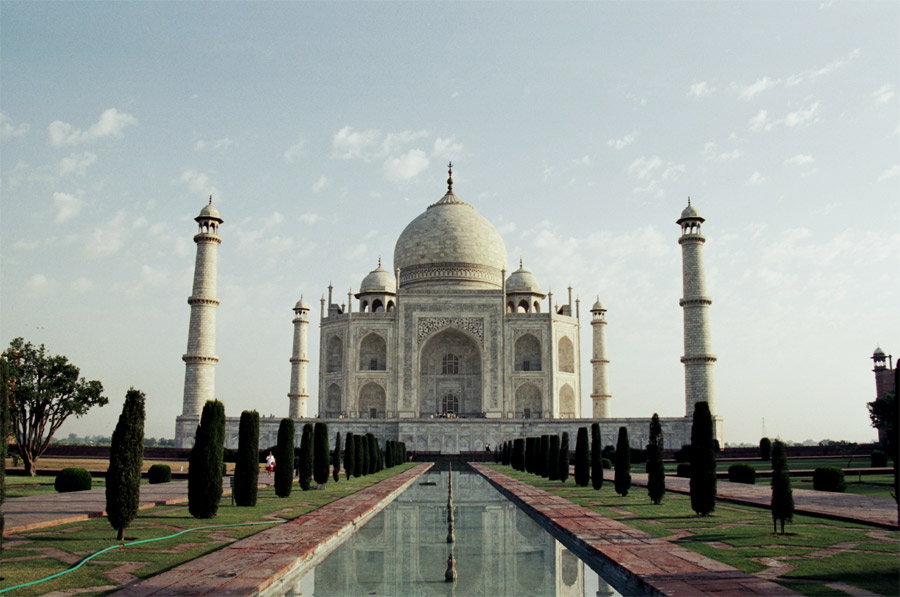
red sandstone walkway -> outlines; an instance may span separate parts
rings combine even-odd
[[[513,479],[477,463],[468,463],[477,471],[520,506],[620,573],[622,577],[668,596],[689,595],[795,595],[792,591],[772,582],[751,575],[636,529],[530,485]]]
[[[305,515],[230,544],[219,550],[186,563],[161,574],[125,587],[113,595],[125,596],[244,595],[256,594],[315,564],[338,545],[359,526],[375,515],[431,467],[433,463],[423,463],[409,470],[321,507]]]
[[[105,509],[106,505],[105,487],[86,491],[62,493],[52,493],[6,500],[2,507],[5,523],[3,534],[5,536],[37,529],[106,515]],[[141,486],[140,501],[140,509],[187,502],[187,481],[174,481],[174,482]],[[223,478],[223,495],[230,495],[230,478]],[[274,480],[260,475],[261,486],[272,484]]]
[[[850,494],[798,489],[793,489],[793,495],[796,513],[847,521],[864,523],[891,529],[897,529],[897,505],[894,499]],[[768,483],[755,485],[743,484],[719,480],[717,484],[717,499],[732,502],[769,508],[771,503],[771,489]],[[666,490],[681,493],[690,493],[689,479],[685,478],[666,476]],[[632,472],[632,484],[647,486],[647,474]],[[614,471],[606,470],[603,478],[610,481],[614,480]]]

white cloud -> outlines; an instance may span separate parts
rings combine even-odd
[[[798,154],[784,161],[784,165],[799,166],[804,166],[815,162],[815,158],[809,155],[802,154]]]
[[[74,153],[60,161],[60,176],[65,176],[69,174],[74,174],[78,176],[85,176],[87,167],[94,163],[97,158],[96,154],[89,152],[85,152],[80,155]]]
[[[384,174],[386,179],[393,182],[411,179],[415,177],[429,166],[429,160],[425,152],[417,149],[413,149],[398,157],[387,159],[384,164]]]
[[[699,98],[708,96],[712,94],[716,91],[716,88],[711,86],[707,81],[691,84],[687,96]]]
[[[591,160],[589,155],[585,155],[580,158],[572,160],[572,165],[576,167],[579,166],[590,166]]]
[[[287,148],[283,154],[283,159],[288,163],[293,163],[301,158],[305,156],[305,140],[299,138],[298,142]]]
[[[380,131],[372,129],[360,131],[356,131],[350,126],[345,126],[334,135],[332,142],[332,157],[343,159],[350,159],[356,157],[362,157],[369,152],[372,147],[378,145],[378,140],[382,135]]]
[[[313,213],[305,213],[299,216],[300,222],[310,225],[317,223],[320,219],[320,215]]]
[[[745,181],[745,184],[752,185],[759,185],[764,183],[768,179],[762,175],[757,171],[753,171],[755,172]]]
[[[463,145],[457,142],[455,136],[447,138],[438,137],[434,142],[434,146],[432,154],[434,158],[456,159],[463,154]]]
[[[653,156],[648,159],[642,156],[631,163],[628,168],[628,172],[635,175],[640,180],[645,179],[650,177],[654,170],[662,166],[663,162],[659,156]]]
[[[772,87],[778,83],[778,81],[771,79],[767,76],[762,77],[764,78],[758,80],[753,84],[742,87],[740,91],[740,98],[744,100],[749,100],[756,95]]]
[[[620,150],[626,147],[631,145],[635,142],[638,135],[638,131],[636,130],[632,132],[619,139],[610,139],[607,141],[607,145],[616,149],[616,150]]]
[[[764,130],[769,131],[772,127],[772,122],[768,119],[768,110],[760,110],[749,122],[748,129],[753,132],[759,132]]]
[[[708,161],[716,161],[720,162],[738,159],[743,156],[743,150],[736,148],[729,152],[720,152],[717,145],[714,141],[710,141],[705,144],[703,152],[703,158]]]
[[[137,124],[137,119],[130,114],[118,112],[117,108],[111,108],[104,111],[97,122],[89,126],[86,131],[59,120],[52,122],[48,127],[51,145],[55,147],[80,144],[89,142],[106,137],[121,138],[125,127]]]
[[[877,181],[882,182],[900,176],[900,163],[887,169],[880,174]]]
[[[99,257],[111,255],[117,253],[123,245],[125,234],[127,230],[124,212],[119,211],[110,220],[103,225],[94,229],[92,233],[86,238],[85,250],[88,256],[95,257]]]
[[[0,138],[20,138],[25,136],[30,130],[30,125],[27,123],[21,123],[17,125],[11,124],[9,121],[9,117],[4,113],[0,112]]]
[[[24,284],[25,289],[29,294],[36,295],[51,291],[55,287],[55,282],[49,279],[44,274],[34,274]]]
[[[83,206],[82,200],[70,194],[59,192],[54,192],[52,197],[54,205],[57,211],[55,219],[57,223],[61,223],[76,217],[80,212]]]
[[[364,243],[360,243],[347,248],[343,253],[343,257],[347,260],[357,260],[367,255],[368,251],[367,245]]]
[[[859,49],[854,49],[844,58],[835,60],[821,68],[811,69],[802,72],[788,77],[785,82],[786,86],[793,86],[805,82],[812,81],[821,76],[829,74],[847,64],[852,60],[858,57],[861,53]]]
[[[875,101],[879,103],[887,103],[896,95],[891,85],[886,84],[871,94]]]
[[[328,185],[328,180],[323,174],[312,186],[313,192],[317,193],[323,189]]]
[[[784,122],[786,126],[793,127],[807,125],[817,120],[816,115],[820,102],[816,101],[808,108],[789,113],[785,118]]]
[[[211,183],[209,175],[205,173],[196,171],[192,169],[184,170],[178,181],[187,184],[189,191],[193,194],[201,195],[205,196],[210,195],[216,196],[218,193],[216,187]]]
[[[89,291],[93,289],[95,285],[91,280],[83,277],[81,277],[72,281],[70,286],[72,291],[76,293],[84,293]]]

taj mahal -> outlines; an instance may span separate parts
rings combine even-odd
[[[614,444],[618,428],[626,425],[633,447],[646,446],[650,418],[614,418],[606,341],[607,311],[598,299],[588,311],[592,338],[591,413],[582,412],[581,338],[581,301],[572,300],[572,287],[558,303],[551,292],[544,293],[536,277],[522,265],[508,274],[506,245],[496,227],[454,193],[451,164],[445,194],[406,226],[394,246],[392,272],[379,265],[360,281],[358,292],[336,298],[330,285],[318,312],[320,336],[316,418],[328,422],[329,434],[373,432],[379,440],[404,440],[409,450],[452,454],[481,450],[510,438],[568,432],[573,442],[578,428],[599,421],[604,443]],[[666,447],[676,449],[689,442],[694,403],[707,401],[713,413],[717,440],[724,444],[722,421],[716,414],[709,318],[711,301],[706,292],[701,226],[704,220],[690,201],[676,222],[681,229],[684,336],[685,416],[661,418]],[[194,237],[197,248],[190,312],[182,414],[176,420],[176,447],[190,447],[204,402],[215,398],[216,280],[220,224],[224,222],[211,200],[195,219],[200,227]],[[310,413],[308,340],[311,305],[301,298],[293,308],[293,347],[285,414],[301,425]],[[226,447],[237,447],[239,411],[252,405],[227,405]],[[260,447],[275,445],[280,417],[260,418]]]

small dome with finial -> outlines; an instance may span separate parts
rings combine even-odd
[[[213,219],[218,221],[221,223],[223,221],[219,214],[218,210],[212,205],[212,195],[210,195],[208,204],[204,206],[199,215],[197,219]]]
[[[308,303],[303,299],[302,294],[300,298],[298,301],[295,305],[294,310],[310,310],[310,307]]]
[[[878,346],[873,353],[873,357],[883,357],[885,356],[885,352]]]
[[[532,273],[524,269],[522,260],[520,257],[520,267],[507,278],[506,285],[506,289],[507,293],[519,293],[542,294],[540,287]]]
[[[688,204],[686,208],[681,212],[681,216],[677,223],[681,223],[683,220],[692,219],[696,219],[704,222],[704,218],[701,217],[697,209],[691,205],[690,197],[688,197]]]
[[[378,267],[370,272],[361,282],[359,294],[370,293],[390,293],[392,294],[396,292],[396,281],[393,275],[381,267],[381,259],[379,258],[378,263]]]
[[[593,305],[591,309],[592,312],[605,310],[604,306],[602,304],[599,299],[599,297],[598,296],[596,301]]]

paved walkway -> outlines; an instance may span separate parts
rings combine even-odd
[[[472,467],[522,508],[560,533],[568,537],[578,546],[602,562],[628,583],[653,593],[658,592],[664,595],[760,595],[766,596],[795,595],[792,591],[772,582],[745,573],[739,570],[653,536],[523,482],[518,481],[477,463],[469,463]]]
[[[395,476],[326,505],[298,518],[229,544],[221,549],[181,565],[164,573],[126,586],[114,594],[119,596],[256,595],[281,583],[289,585],[321,560],[360,526],[370,519],[432,467],[433,463],[423,463]]]
[[[49,493],[27,497],[7,499],[2,506],[5,523],[3,532],[4,536],[86,519],[105,516],[106,498],[104,488],[85,491],[62,493]],[[187,481],[175,481],[168,483],[145,485],[141,486],[139,509],[187,502]],[[223,495],[231,495],[230,478],[223,479]],[[260,479],[261,487],[272,484],[274,480],[261,474]]]
[[[869,524],[889,529],[897,529],[897,503],[891,498],[885,498],[850,494],[798,489],[793,489],[793,496],[796,513],[822,517],[839,520]],[[768,483],[752,485],[717,480],[717,499],[732,502],[769,508],[771,503],[771,488]],[[689,479],[685,478],[666,476],[666,491],[681,493],[690,493]],[[632,484],[647,486],[647,474],[632,472]],[[614,471],[606,469],[603,478],[608,481],[614,481]]]

